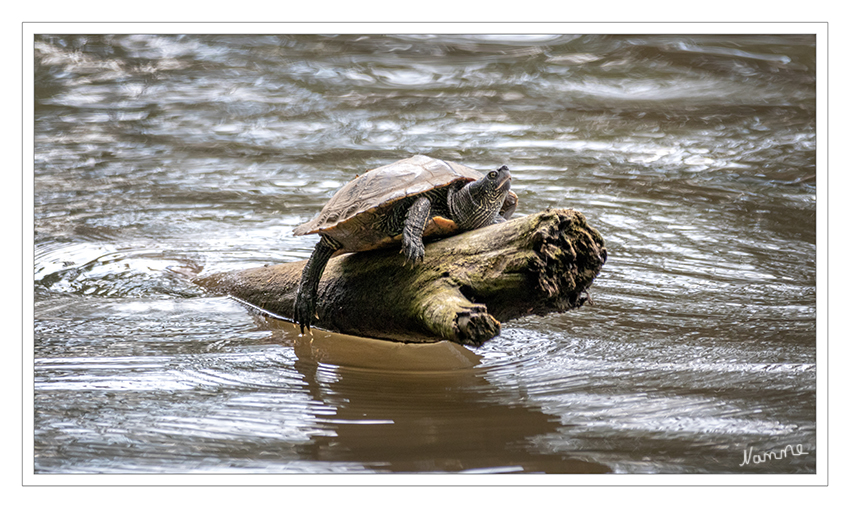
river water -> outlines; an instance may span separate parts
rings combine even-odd
[[[35,42],[34,279],[34,467],[36,473],[315,473],[422,472],[814,473],[816,457],[815,36],[802,35],[486,36],[38,35]],[[317,237],[292,237],[292,228],[312,217],[338,188],[358,173],[420,152],[485,170],[509,164],[520,217],[551,207],[579,209],[605,239],[609,258],[590,291],[593,303],[575,311],[503,323],[502,334],[477,349],[448,344],[406,345],[323,332],[301,337],[293,325],[257,315],[233,300],[207,295],[188,280],[195,276],[308,258]],[[746,463],[744,456],[788,449],[802,452]]]

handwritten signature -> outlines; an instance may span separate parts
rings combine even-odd
[[[774,460],[779,460],[787,458],[789,456],[795,456],[808,455],[808,452],[803,451],[803,444],[790,445],[790,444],[777,451],[770,451],[759,454],[754,454],[753,447],[745,448],[743,462],[739,466],[741,467],[750,463],[759,464]]]

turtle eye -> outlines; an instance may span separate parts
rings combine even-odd
[[[488,173],[488,178],[492,179],[496,179],[496,178],[498,175],[496,171],[492,171]]]

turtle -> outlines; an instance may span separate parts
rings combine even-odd
[[[400,243],[406,262],[416,263],[424,259],[423,237],[452,235],[509,219],[516,208],[517,197],[510,189],[511,175],[507,165],[484,174],[466,166],[421,155],[417,155],[369,171],[356,177],[337,191],[316,217],[292,230],[295,236],[319,233],[320,238],[303,270],[296,295],[294,315],[302,333],[311,326],[316,318],[316,303],[319,281],[330,258],[341,253],[369,251]]]

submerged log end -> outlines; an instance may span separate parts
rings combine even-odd
[[[501,330],[501,324],[489,312],[485,305],[472,303],[456,288],[449,285],[437,283],[431,291],[427,291],[415,304],[415,308],[419,309],[418,316],[421,325],[435,335],[454,342],[476,346],[498,335]]]

